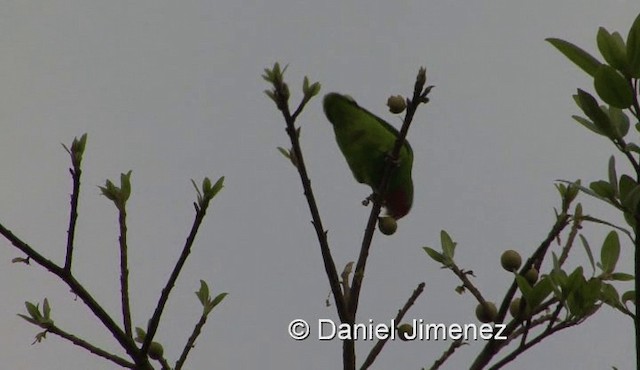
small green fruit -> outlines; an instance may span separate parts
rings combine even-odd
[[[519,253],[513,250],[506,250],[501,256],[501,264],[504,269],[511,272],[516,271],[520,267],[522,263],[522,259]]]
[[[513,299],[510,305],[509,309],[511,316],[515,318],[519,318],[523,315],[525,307],[521,307],[522,298],[516,298],[514,299]]]
[[[150,358],[156,360],[162,358],[163,354],[163,347],[160,343],[153,341],[152,341],[149,347],[148,353]]]
[[[397,224],[396,220],[392,217],[384,216],[386,217],[379,217],[378,222],[378,226],[380,231],[385,235],[391,235],[395,233],[397,229]]]
[[[406,107],[406,102],[405,100],[402,96],[399,95],[395,96],[390,96],[388,99],[387,104],[391,113],[396,114],[400,113],[404,111]]]
[[[496,319],[497,315],[497,309],[494,303],[487,300],[486,305],[478,304],[475,311],[477,317],[481,322],[486,323],[492,322]]]
[[[402,323],[404,324],[399,325],[397,329],[398,335],[401,340],[405,341],[412,340],[408,338],[413,336],[413,326],[407,323]]]
[[[528,281],[531,286],[532,286],[537,282],[538,278],[538,272],[535,268],[531,268],[524,274],[524,278]]]

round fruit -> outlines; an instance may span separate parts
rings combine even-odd
[[[390,96],[388,99],[387,104],[391,113],[397,114],[402,112],[404,111],[406,107],[406,102],[405,100],[402,96],[399,95],[395,96]]]
[[[497,309],[494,303],[486,301],[486,305],[478,304],[475,311],[477,317],[481,322],[486,323],[492,322],[496,319],[497,315]]]
[[[525,279],[529,282],[529,284],[533,286],[537,281],[538,279],[538,271],[534,268],[530,268],[524,275]]]
[[[404,341],[412,340],[408,337],[413,337],[413,326],[407,323],[405,323],[398,326],[397,331],[400,339]]]
[[[522,259],[519,253],[513,250],[506,250],[501,257],[501,264],[504,269],[511,272],[516,271],[520,267],[522,263]]]
[[[150,358],[157,360],[163,357],[163,347],[160,343],[153,341],[152,341],[149,347],[148,353]]]
[[[386,217],[380,217],[378,220],[378,226],[380,231],[385,235],[391,235],[395,233],[397,229],[397,224],[396,220],[392,217],[384,216]]]
[[[516,298],[514,299],[513,299],[510,305],[509,310],[512,317],[517,318],[521,317],[524,312],[525,307],[521,307],[522,298]]]

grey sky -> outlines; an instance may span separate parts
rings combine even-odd
[[[509,275],[499,268],[499,254],[506,248],[528,253],[547,235],[559,199],[552,183],[556,178],[594,180],[604,175],[612,146],[578,126],[569,116],[578,112],[570,96],[577,87],[593,89],[585,75],[542,40],[559,36],[594,51],[597,26],[626,33],[640,7],[633,1],[403,1],[399,2],[287,1],[3,1],[0,15],[0,110],[2,114],[0,198],[0,221],[37,249],[60,262],[63,257],[70,187],[67,156],[60,144],[88,132],[74,271],[117,318],[118,296],[116,211],[95,187],[132,169],[133,193],[129,206],[131,281],[135,325],[144,327],[192,222],[194,193],[189,180],[226,175],[226,187],[213,203],[194,250],[172,296],[157,337],[174,363],[201,310],[194,293],[200,278],[208,281],[214,293],[227,291],[231,294],[213,314],[189,359],[190,369],[333,369],[341,367],[340,342],[292,341],[285,331],[290,319],[336,318],[334,307],[323,306],[329,288],[297,174],[274,148],[289,145],[279,113],[262,92],[268,87],[259,75],[276,60],[289,65],[286,76],[296,102],[304,74],[323,85],[323,94],[334,90],[352,95],[360,104],[395,124],[400,121],[387,113],[384,104],[390,94],[409,94],[419,66],[427,66],[429,83],[435,84],[431,103],[419,110],[409,136],[415,153],[414,176],[416,190],[414,207],[393,237],[375,236],[361,299],[360,320],[389,321],[419,282],[427,281],[426,291],[407,317],[433,322],[475,322],[473,297],[454,293],[458,281],[423,254],[422,245],[439,246],[439,231],[446,228],[458,243],[458,264],[476,272],[478,285],[489,299],[500,299]],[[17,251],[7,247],[2,252],[0,275],[0,363],[12,369],[113,369],[112,365],[52,335],[43,344],[29,345],[38,330],[14,315],[24,310],[23,302],[49,298],[57,325],[112,350],[117,345],[69,290],[39,268],[10,264]],[[341,267],[356,256],[368,210],[359,205],[369,190],[352,179],[316,97],[301,117],[303,148],[336,263]],[[633,368],[631,321],[607,308],[583,325],[566,331],[529,351],[509,368]],[[440,342],[394,343],[387,345],[374,369],[417,369],[431,364],[447,346]],[[445,369],[466,368],[481,346],[462,348]],[[611,210],[583,197],[587,212],[620,222]],[[583,231],[598,248],[608,229],[589,227]],[[625,245],[621,269],[632,273],[630,246]],[[360,361],[371,343],[358,343]],[[581,251],[575,250],[575,262],[587,263]]]

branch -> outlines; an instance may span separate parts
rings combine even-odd
[[[436,360],[432,366],[431,365],[430,370],[436,370],[440,368],[444,363],[455,351],[458,348],[465,344],[461,337],[460,338],[452,342],[448,349],[442,354],[440,358]]]
[[[118,356],[110,353],[99,348],[84,340],[64,331],[55,325],[47,326],[47,331],[68,340],[74,344],[85,349],[94,354],[98,356],[102,357],[119,365],[126,368],[135,369],[136,365],[130,362],[125,359]]]
[[[68,225],[67,240],[66,253],[64,269],[70,272],[72,263],[73,249],[76,223],[77,223],[78,214],[77,210],[80,190],[80,180],[82,172],[79,163],[74,163],[73,168],[69,170],[72,176],[73,188],[71,197],[70,208],[69,227]]]
[[[398,312],[394,320],[395,323],[399,323],[423,291],[425,286],[425,282],[421,282],[417,287],[404,305]],[[377,342],[371,350],[360,369],[361,370],[365,370],[369,368],[373,363],[381,351],[388,340],[389,336],[386,337],[386,338],[378,340]],[[392,330],[396,330],[396,328],[389,328]]]
[[[295,159],[295,165],[298,171],[312,219],[312,224],[315,230],[319,242],[324,265],[336,306],[337,312],[341,322],[349,322],[349,317],[347,313],[346,305],[335,263],[331,254],[327,238],[327,231],[324,229],[304,160],[295,124],[296,119],[305,105],[311,97],[306,94],[293,115],[290,112],[288,103],[289,95],[289,88],[283,80],[283,71],[277,62],[271,70],[265,69],[264,79],[273,85],[273,90],[266,90],[266,94],[275,102],[277,107],[281,112],[286,124],[286,131],[290,139],[292,146],[291,152]],[[320,87],[317,84],[317,93]]]
[[[355,321],[358,305],[360,292],[370,248],[376,223],[381,209],[381,202],[387,190],[393,169],[399,158],[400,151],[406,140],[406,136],[414,115],[419,105],[428,102],[428,95],[433,86],[424,87],[426,80],[426,70],[421,67],[416,79],[412,100],[407,101],[407,108],[403,124],[392,151],[388,156],[384,168],[383,174],[379,188],[380,194],[373,193],[373,206],[367,224],[355,270],[348,304],[350,317]]]
[[[199,206],[196,204],[196,215],[191,229],[179,258],[165,286],[162,290],[157,306],[149,322],[147,332],[142,346],[141,351],[146,354],[156,332],[165,306],[171,291],[189,255],[197,233],[200,226],[205,216],[211,197],[205,196]]]
[[[204,310],[198,322],[195,326],[192,333],[184,347],[179,359],[176,363],[174,370],[181,370],[191,349],[195,347],[195,342],[205,324],[207,320],[207,314]]]
[[[140,369],[151,369],[150,365],[144,355],[143,357],[130,336],[127,336],[104,309],[78,281],[73,276],[73,275],[37,252],[31,247],[16,236],[9,230],[0,223],[0,233],[16,247],[24,253],[31,259],[58,277],[67,284],[73,293],[76,294],[109,331],[121,346],[140,367]]]
[[[130,308],[128,282],[128,258],[126,214],[125,204],[122,204],[122,206],[118,207],[119,215],[119,220],[120,234],[119,238],[120,256],[120,272],[121,294],[121,299],[124,328],[126,335],[132,337],[131,309]]]

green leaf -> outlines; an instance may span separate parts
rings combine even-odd
[[[439,263],[444,264],[445,262],[445,257],[440,253],[433,249],[429,247],[423,247],[423,248],[428,255],[435,261]]]
[[[218,304],[229,294],[225,292],[219,294],[212,300],[211,305],[211,309],[212,309],[218,305]]]
[[[585,51],[572,43],[556,38],[548,38],[545,40],[550,43],[569,59],[590,75],[594,76],[598,67],[601,63],[595,58]]]
[[[136,338],[135,339],[136,342],[143,343],[145,339],[146,335],[146,331],[139,327],[135,327]]]
[[[130,179],[132,171],[131,170],[126,173],[126,174],[122,173],[121,176],[121,187],[122,201],[125,202],[129,199],[131,192],[131,186]]]
[[[581,234],[579,234],[582,244],[586,252],[591,266],[593,271],[592,275],[595,274],[595,264],[593,255],[590,247],[586,238]]]
[[[592,182],[589,186],[595,193],[601,197],[610,199],[614,197],[615,195],[615,191],[612,185],[608,183],[609,182],[603,180],[599,180],[599,181]]]
[[[617,108],[626,109],[633,103],[633,92],[630,86],[623,76],[612,67],[603,64],[598,69],[594,77],[594,86],[596,91],[603,101]]]
[[[634,275],[629,274],[625,273],[621,273],[617,272],[619,273],[612,273],[610,277],[611,280],[622,281],[629,281],[634,280]]]
[[[618,181],[615,164],[615,157],[612,155],[609,160],[608,165],[608,172],[609,184],[612,188],[614,193],[614,195],[619,195],[618,185]]]
[[[442,250],[445,257],[449,260],[453,260],[456,244],[451,238],[449,234],[444,230],[441,230],[441,240]]]
[[[607,135],[600,130],[594,123],[589,120],[577,115],[572,115],[572,118],[585,127],[595,133],[600,135],[607,136]]]
[[[577,98],[578,105],[599,130],[608,137],[613,138],[613,132],[611,123],[607,114],[602,110],[593,96],[583,90],[578,89]]]
[[[621,202],[626,211],[633,215],[636,211],[640,202],[640,186],[635,184],[635,187],[624,196],[621,200]]]
[[[620,298],[618,293],[616,289],[611,284],[603,283],[600,295],[600,299],[605,303],[613,307],[617,308],[621,306]]]
[[[637,184],[634,179],[629,176],[629,175],[624,174],[620,177],[618,189],[619,187],[620,198],[622,199],[626,198],[631,191],[637,186]]]
[[[208,286],[204,280],[200,280],[200,286],[199,290],[195,293],[203,306],[206,306],[210,298],[209,294],[209,290]]]
[[[50,318],[50,311],[51,311],[49,303],[47,298],[45,298],[43,304],[43,316],[45,320],[49,320]]]
[[[640,15],[638,15],[632,25],[628,34],[627,41],[627,47],[626,51],[627,57],[629,63],[630,75],[635,78],[640,78]]]
[[[25,302],[25,306],[26,306],[28,312],[32,318],[39,322],[40,321],[42,317],[39,311],[39,310],[38,306],[33,304],[30,302]]]
[[[617,132],[619,137],[624,138],[628,133],[630,125],[629,119],[626,115],[623,110],[620,109],[613,106],[609,106],[608,113],[609,118]]]
[[[523,296],[527,302],[531,302],[530,297],[532,293],[533,289],[527,280],[522,276],[518,274],[516,274],[515,278],[518,286]]]
[[[630,301],[635,304],[636,304],[636,292],[633,290],[623,293],[621,298],[622,302],[626,305],[627,302]]]
[[[539,281],[532,289],[527,299],[527,303],[533,308],[538,307],[553,291],[553,286],[550,279],[547,277]]]
[[[285,149],[282,147],[277,147],[278,151],[286,158],[290,160],[291,158],[291,156],[289,150]]]
[[[619,238],[617,232],[611,231],[606,237],[601,250],[601,262],[602,268],[605,273],[612,273],[614,270],[618,260],[620,251],[620,247]]]
[[[597,45],[606,62],[611,66],[623,73],[627,73],[628,69],[628,64],[626,54],[626,48],[624,41],[619,33],[615,32],[611,35],[605,28],[600,27],[597,34]]]
[[[224,176],[221,176],[212,187],[210,192],[208,193],[210,194],[205,194],[211,199],[212,199],[221,191],[224,186],[224,182],[225,178]]]

